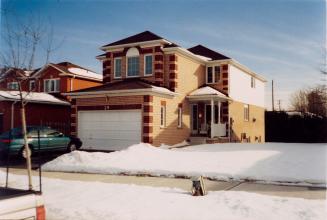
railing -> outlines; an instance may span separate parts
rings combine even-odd
[[[212,124],[212,128],[210,129],[212,129],[211,133],[212,135],[210,136],[215,137],[219,137],[226,136],[226,123],[218,123],[216,124]]]

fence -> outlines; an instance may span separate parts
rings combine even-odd
[[[290,115],[285,112],[278,112],[267,111],[265,114],[265,122],[266,142],[282,142],[305,143],[327,143],[327,118],[318,116],[302,114],[300,115]]]

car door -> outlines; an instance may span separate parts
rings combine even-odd
[[[29,144],[33,146],[33,150],[37,152],[40,147],[41,152],[42,151],[47,149],[48,141],[45,135],[42,131],[42,129],[38,128],[31,128],[33,129],[28,129],[28,140]]]
[[[66,149],[69,143],[70,139],[62,134],[62,133],[54,129],[49,128],[49,129],[46,130],[46,134],[48,141],[48,149],[51,150],[62,149]]]

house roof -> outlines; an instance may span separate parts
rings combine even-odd
[[[173,95],[177,94],[173,92],[166,88],[157,86],[150,82],[142,79],[136,78],[130,78],[132,79],[127,79],[120,81],[113,82],[98,86],[85,89],[77,90],[73,92],[64,94],[67,95],[86,94],[90,94],[97,93],[95,94],[103,93],[105,94],[110,93],[114,93],[127,92],[131,93],[141,91],[146,91],[160,93],[168,95]]]
[[[145,31],[138,34],[122,39],[111,43],[103,46],[104,47],[120,45],[124,44],[135,43],[139,42],[150,41],[163,39],[165,39],[149,31]]]
[[[22,92],[24,98],[27,102],[38,103],[52,104],[63,105],[70,105],[70,103],[59,99],[47,93],[31,92]],[[18,101],[20,100],[19,91],[10,91],[0,90],[0,101]]]
[[[188,49],[191,52],[197,55],[204,56],[202,57],[210,58],[212,60],[218,60],[231,59],[231,58],[219,53],[208,48],[203,46],[204,45],[198,45]]]
[[[204,98],[212,98],[227,99],[231,99],[228,96],[217,90],[209,86],[204,86],[190,93],[187,97],[193,99]]]
[[[63,73],[64,74],[71,75],[77,77],[90,79],[98,81],[102,81],[103,76],[90,70],[72,63],[68,62],[60,62],[62,63],[53,64],[55,63],[50,63],[48,64],[38,71],[36,71],[33,75],[34,78],[49,66],[51,66],[57,69]]]

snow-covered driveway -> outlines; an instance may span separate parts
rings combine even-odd
[[[242,220],[246,219],[253,220],[278,220],[282,219],[293,220],[325,220],[327,217],[325,200],[310,200],[291,198],[260,195],[255,193],[224,191],[212,192],[203,197],[194,197],[188,192],[179,189],[130,185],[126,184],[114,184],[95,182],[70,181],[46,178],[43,178],[43,193],[48,220],[92,220],[99,219],[122,220],[132,219],[136,220],[159,219],[167,220],[198,219],[204,220],[215,219]],[[27,177],[10,174],[10,186],[15,187],[27,187]],[[0,171],[0,179],[5,180],[5,173]],[[38,178],[34,178],[34,183],[38,182]],[[0,181],[0,185],[4,182]]]
[[[148,144],[142,144],[134,145],[125,150],[112,153],[92,153],[77,151],[63,155],[44,165],[43,169],[49,171],[82,172],[91,173],[114,174],[144,174],[156,176],[179,176],[188,177],[200,175],[213,179],[222,180],[252,180],[273,183],[307,185],[326,186],[327,148],[327,144],[297,144],[275,143],[268,143],[264,144],[216,144],[200,145],[179,149],[172,150],[159,148],[154,147]]]

